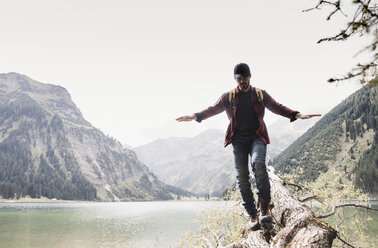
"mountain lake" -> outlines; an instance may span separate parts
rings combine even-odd
[[[214,201],[163,201],[159,202],[83,202],[29,203],[5,202],[0,203],[0,247],[5,248],[61,248],[65,247],[76,248],[89,247],[93,248],[102,247],[143,248],[162,247],[177,247],[183,234],[188,231],[195,231],[198,226],[194,221],[200,212],[209,208],[222,207],[226,202]]]
[[[0,202],[0,247],[5,248],[63,248],[67,247],[74,248],[82,248],[86,247],[97,248],[103,247],[126,248],[132,247],[137,248],[160,248],[177,247],[183,234],[188,231],[195,231],[198,227],[194,220],[204,210],[211,208],[223,208],[227,202],[215,201],[163,201],[159,202],[62,202],[34,203]],[[373,211],[369,214],[373,219],[370,223],[374,232],[378,232],[378,213]]]

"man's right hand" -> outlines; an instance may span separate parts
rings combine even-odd
[[[196,120],[196,117],[193,113],[193,115],[187,116],[182,116],[176,119],[176,121],[181,122],[185,121],[189,121]]]

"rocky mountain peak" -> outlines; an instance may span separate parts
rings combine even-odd
[[[27,93],[42,95],[45,97],[49,96],[57,98],[61,100],[71,101],[71,97],[67,90],[63,87],[56,85],[48,84],[44,84],[36,81],[24,75],[13,72],[8,73],[4,73],[0,74],[0,91],[8,93],[13,91]]]
[[[24,75],[13,72],[7,73],[0,74],[0,93],[11,95],[19,99],[24,99],[29,97],[41,106],[43,110],[47,111],[52,116],[57,115],[65,121],[76,124],[91,126],[84,118],[82,114],[71,99],[70,95],[64,87],[50,84],[46,84],[38,82]]]

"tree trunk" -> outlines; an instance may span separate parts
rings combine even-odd
[[[275,220],[280,223],[283,227],[275,236],[269,239],[266,230],[261,230],[253,232],[249,232],[243,239],[227,246],[227,248],[265,247],[317,247],[322,248],[327,247],[331,247],[332,243],[336,236],[335,230],[330,227],[325,223],[315,218],[313,211],[309,207],[302,203],[286,189],[282,180],[272,172],[268,170],[271,186],[271,191],[272,203],[274,206],[272,209],[272,214]]]

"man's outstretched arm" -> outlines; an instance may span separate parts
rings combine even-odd
[[[185,121],[185,122],[189,121],[196,120],[196,115],[194,114],[192,115],[182,116],[176,119],[176,121],[181,122]],[[295,118],[300,119],[309,119],[313,117],[320,117],[321,115],[322,114],[317,114],[303,115],[300,113],[298,113],[295,117]]]
[[[196,120],[196,118],[195,114],[192,115],[182,116],[176,119],[176,121],[180,122],[187,121],[185,122],[189,121]]]
[[[313,117],[321,116],[321,114],[316,114],[304,115],[298,112],[299,111],[294,111],[277,102],[265,91],[263,91],[264,97],[264,103],[267,108],[274,113],[284,116],[290,119],[290,121],[294,121],[297,119],[309,119]]]
[[[202,111],[201,112],[190,115],[182,116],[176,119],[176,121],[181,122],[185,121],[189,121],[196,120],[197,122],[201,122],[201,121],[206,119],[210,117],[218,114],[224,111],[225,109],[225,102],[227,98],[227,92],[220,97],[214,105],[209,107]]]

